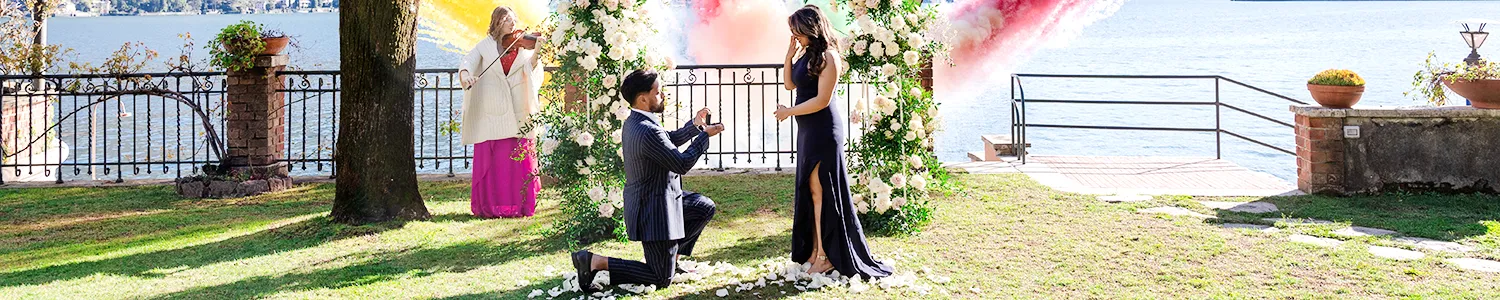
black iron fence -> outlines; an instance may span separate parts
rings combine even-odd
[[[0,148],[5,155],[0,167],[0,179],[36,181],[50,179],[60,182],[66,179],[122,180],[127,177],[168,177],[196,173],[199,165],[216,160],[206,143],[210,135],[208,129],[223,133],[225,81],[223,73],[159,73],[119,75],[46,75],[39,78],[28,76],[0,76],[0,105],[5,117],[0,136]],[[162,91],[169,91],[177,97],[163,97]]]
[[[124,180],[128,178],[172,178],[199,174],[199,166],[217,160],[207,144],[212,138],[223,144],[225,81],[224,73],[81,75],[0,76],[0,95],[7,114],[0,143],[6,158],[0,165],[0,185],[7,181]],[[780,168],[794,164],[796,138],[794,121],[776,122],[772,114],[777,105],[794,105],[794,93],[783,88],[781,65],[712,65],[682,66],[663,75],[664,89],[670,105],[663,122],[685,121],[699,108],[708,107],[716,111],[716,122],[723,122],[729,130],[713,139],[700,168],[759,167]],[[287,137],[284,161],[290,164],[294,176],[333,176],[333,155],[336,144],[341,76],[338,71],[285,71],[285,104]],[[450,175],[469,172],[472,161],[472,146],[463,145],[453,125],[459,120],[463,96],[455,69],[422,69],[416,73],[414,108],[414,151],[419,173]],[[873,97],[871,89],[852,82],[839,87],[841,95],[833,105],[847,118],[853,102]],[[180,94],[183,99],[154,94],[124,94],[116,99],[110,97],[146,88]],[[858,137],[858,125],[846,126],[851,140]],[[221,136],[209,135],[209,126]]]
[[[1242,106],[1225,102],[1222,88],[1225,83],[1252,91],[1257,97],[1286,101],[1286,103],[1306,104],[1305,102],[1221,76],[1169,75],[1074,75],[1052,74],[1013,74],[1011,80],[1011,123],[1012,149],[1016,149],[1022,163],[1026,163],[1027,130],[1032,128],[1092,129],[1103,130],[1190,132],[1214,133],[1214,147],[1216,160],[1223,157],[1223,134],[1286,154],[1296,156],[1295,149],[1289,149],[1225,128],[1223,121],[1226,109],[1251,117],[1260,122],[1268,122],[1282,128],[1294,128],[1294,124],[1255,112]],[[1129,100],[1073,99],[1050,99],[1027,97],[1024,78],[1092,79],[1149,80],[1181,80],[1196,81],[1209,80],[1213,81],[1212,102],[1207,99],[1190,101]],[[1036,123],[1028,120],[1027,105],[1042,103],[1101,105],[1191,106],[1212,106],[1213,127],[1145,126],[1093,125]]]

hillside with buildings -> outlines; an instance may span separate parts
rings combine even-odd
[[[59,5],[58,16],[139,15],[204,14],[237,14],[270,13],[323,12],[333,11],[339,7],[339,0],[66,0]],[[3,0],[18,3],[26,3],[21,0]]]

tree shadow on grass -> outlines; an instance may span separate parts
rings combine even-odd
[[[757,262],[776,257],[789,259],[791,243],[791,231],[787,230],[779,234],[738,240],[730,247],[715,249],[706,255],[695,255],[686,259],[703,262],[724,262],[739,265],[750,262]]]
[[[787,283],[783,285],[777,285],[769,284],[764,287],[741,291],[736,292],[737,285],[729,284],[701,289],[697,294],[691,294],[672,297],[671,299],[780,299],[799,296],[801,294],[817,290],[797,290],[794,283]],[[715,292],[720,289],[725,289],[729,293],[724,297],[718,297]]]
[[[560,251],[562,244],[552,239],[518,241],[497,244],[486,241],[472,241],[452,244],[434,248],[407,249],[376,254],[374,258],[348,266],[300,273],[253,277],[222,285],[201,287],[158,297],[160,299],[253,299],[279,292],[321,289],[335,289],[364,285],[405,278],[422,277],[444,272],[461,273],[489,265],[499,265],[545,253]]]
[[[209,243],[170,250],[142,253],[95,261],[74,262],[15,272],[0,273],[0,287],[37,284],[81,278],[97,274],[107,274],[142,277],[162,277],[166,275],[153,270],[183,268],[195,268],[213,264],[314,247],[326,243],[346,238],[373,234],[400,227],[404,223],[391,223],[360,226],[349,226],[330,222],[327,217],[316,217],[271,229]]]
[[[437,298],[445,300],[472,299],[535,299],[529,297],[533,290],[543,290],[543,297],[548,297],[547,290],[556,287],[561,286],[564,281],[562,277],[552,277],[547,280],[536,282],[532,282],[530,285],[509,290],[500,290],[488,292],[475,293]],[[548,299],[573,299],[583,295],[581,293],[573,292],[559,294],[557,298],[556,296]],[[619,290],[614,294],[619,295]]]
[[[1273,197],[1260,198],[1254,201],[1275,204],[1280,211],[1261,214],[1241,213],[1222,210],[1217,212],[1222,222],[1271,224],[1261,218],[1307,218],[1349,223],[1354,226],[1377,228],[1397,231],[1403,235],[1449,241],[1454,241],[1489,235],[1500,236],[1500,232],[1493,232],[1492,227],[1500,228],[1500,196],[1473,194],[1454,195],[1393,193],[1381,195],[1344,197],[1333,197],[1317,195]]]

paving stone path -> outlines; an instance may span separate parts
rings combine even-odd
[[[1139,210],[1140,213],[1159,214],[1163,214],[1177,216],[1188,216],[1207,219],[1216,218],[1216,217],[1211,216],[1199,213],[1188,209],[1177,207],[1163,206],[1165,207],[1157,207]]]
[[[1378,246],[1371,246],[1368,250],[1371,254],[1380,257],[1395,260],[1413,260],[1420,259],[1426,256],[1425,254],[1421,252],[1397,248]]]
[[[1391,241],[1407,245],[1413,248],[1437,252],[1464,253],[1476,251],[1475,247],[1452,242],[1413,237],[1403,237],[1399,232],[1390,230],[1356,226],[1351,226],[1335,230],[1332,234],[1344,238],[1351,238],[1373,236],[1392,236]],[[1199,201],[1205,206],[1220,210],[1249,213],[1269,213],[1278,211],[1274,204],[1261,202],[1231,202]],[[1500,273],[1500,261],[1472,258],[1450,258],[1443,260],[1448,264],[1461,269],[1480,272]],[[1420,260],[1428,255],[1420,251],[1380,246],[1368,246],[1367,251],[1377,257],[1399,261]],[[1341,246],[1346,242],[1339,239],[1319,237],[1297,233],[1293,233],[1287,237],[1289,241],[1328,248]],[[1184,208],[1169,206],[1163,206],[1137,210],[1141,213],[1186,216],[1207,219],[1217,218]],[[1306,218],[1263,218],[1263,222],[1289,226],[1325,225],[1336,224],[1331,221]],[[1219,226],[1228,229],[1241,229],[1266,233],[1276,233],[1282,231],[1277,227],[1257,224],[1225,223]],[[1118,198],[1104,198],[1109,196],[1099,198],[1110,203],[1142,201],[1138,197]]]
[[[1208,207],[1220,210],[1224,210],[1233,212],[1250,213],[1269,213],[1279,211],[1277,207],[1274,204],[1265,202],[1230,202],[1208,201],[1198,201],[1202,204]]]

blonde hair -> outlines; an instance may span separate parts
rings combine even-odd
[[[514,12],[510,7],[504,6],[498,6],[493,10],[490,23],[487,32],[489,36],[498,41],[505,35],[513,32],[518,20]]]

